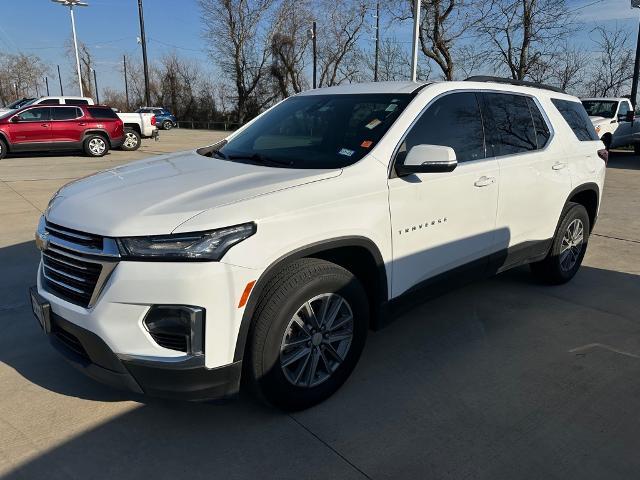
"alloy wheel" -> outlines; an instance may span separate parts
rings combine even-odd
[[[560,267],[566,272],[572,270],[578,261],[584,245],[584,225],[581,219],[574,219],[569,225],[566,230],[563,237],[560,250]]]
[[[125,135],[125,137],[124,146],[129,149],[131,149],[135,148],[138,144],[138,138],[134,133],[128,132]]]
[[[97,156],[101,155],[105,152],[106,148],[106,144],[104,140],[100,138],[94,138],[90,140],[89,145],[89,149],[91,153]]]
[[[290,320],[282,339],[280,353],[280,366],[287,380],[295,386],[306,388],[314,387],[328,380],[343,362],[348,354],[353,338],[354,316],[350,305],[342,296],[332,293],[327,293],[315,297],[304,303]]]

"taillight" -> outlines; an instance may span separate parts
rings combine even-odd
[[[609,151],[606,149],[600,149],[602,150],[598,150],[597,154],[605,163],[606,164],[608,163],[609,155]]]
[[[151,119],[151,125],[154,126],[156,125],[156,118],[154,114]]]

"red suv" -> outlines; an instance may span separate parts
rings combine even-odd
[[[89,156],[100,157],[106,154],[110,148],[119,148],[125,140],[123,122],[112,109],[106,106],[81,105],[77,106],[47,106],[35,105],[22,108],[0,117],[0,160],[9,152],[75,150],[82,150]]]

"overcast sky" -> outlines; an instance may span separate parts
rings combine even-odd
[[[71,86],[73,81],[73,66],[63,47],[71,35],[68,9],[49,0],[0,0],[1,9],[0,22],[0,50],[12,53],[22,52],[37,54],[55,69],[55,64],[60,64],[65,84]],[[137,0],[86,0],[91,6],[76,9],[76,15],[78,38],[90,46],[96,60],[96,68],[101,89],[107,86],[123,90],[123,81],[120,69],[123,53],[141,56],[137,38],[139,32]],[[200,14],[195,0],[144,0],[147,38],[150,58],[154,59],[174,50],[182,56],[194,59],[205,69],[215,69],[202,47]],[[589,33],[597,23],[604,23],[610,25],[616,23],[625,28],[635,42],[640,11],[630,9],[630,0],[569,0],[570,7],[585,25],[575,40],[589,46]],[[410,49],[410,25],[387,27],[382,36],[395,37]]]

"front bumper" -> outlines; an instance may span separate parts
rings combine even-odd
[[[213,369],[205,368],[203,357],[192,357],[169,362],[137,358],[124,355],[116,355],[101,338],[95,334],[68,321],[53,312],[51,318],[51,330],[48,336],[51,343],[69,363],[89,377],[113,387],[151,396],[189,400],[206,400],[226,398],[236,395],[239,390],[241,371],[241,361]]]

